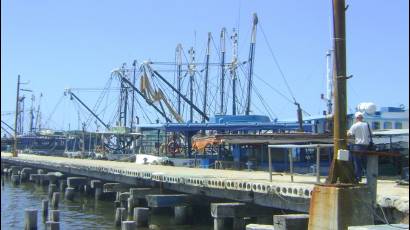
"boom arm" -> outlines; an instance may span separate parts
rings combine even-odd
[[[69,89],[68,88],[64,94],[69,93],[71,97],[70,99],[74,98],[83,106],[93,115],[96,119],[108,129],[109,129],[109,125],[108,125],[99,118],[97,114],[96,114],[81,100]]]

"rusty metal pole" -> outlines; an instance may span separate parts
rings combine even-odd
[[[19,100],[20,82],[20,75],[18,75],[17,87],[16,98],[16,112],[15,116],[14,133],[14,147],[12,155],[13,157],[17,157],[18,156],[17,149],[17,125],[19,113]]]
[[[347,149],[347,111],[346,78],[346,45],[345,22],[345,0],[333,0],[334,48],[334,69],[333,73],[334,83],[334,152],[332,163],[326,183],[333,184],[340,182],[341,183],[354,183],[354,176],[352,163],[349,161],[337,161],[337,154],[340,149]]]

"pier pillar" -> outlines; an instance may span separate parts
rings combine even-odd
[[[67,186],[67,181],[65,180],[59,180],[59,188],[60,192],[64,192]]]
[[[145,208],[137,207],[133,209],[135,210],[134,211],[133,218],[136,223],[137,227],[147,227],[148,225],[149,212],[149,208]]]
[[[309,212],[311,215],[309,219],[308,229],[311,230],[321,229],[344,230],[349,226],[374,224],[374,218],[373,214],[369,209],[372,204],[369,190],[366,186],[358,185],[336,186],[338,185],[315,185],[310,203],[315,205],[311,205]],[[340,212],[337,210],[349,210],[344,212]]]
[[[42,215],[43,217],[47,217],[48,215],[48,208],[49,200],[42,200]]]
[[[54,192],[52,196],[52,207],[53,209],[57,209],[59,205],[60,196],[60,192]]]
[[[136,222],[134,221],[122,221],[121,228],[121,230],[136,230],[137,226],[136,228]]]
[[[20,183],[20,175],[12,175],[11,178],[11,182],[12,180],[13,185],[19,185]]]
[[[227,222],[227,218],[214,218],[214,230],[226,230],[231,229],[226,225],[228,225]]]
[[[28,180],[29,178],[29,176],[32,171],[32,169],[30,168],[24,168],[22,169],[20,175],[21,173],[21,182],[24,182]]]
[[[37,230],[37,210],[35,209],[25,209],[25,219],[24,230]]]
[[[46,224],[46,230],[60,230],[60,223],[58,222],[51,221],[47,221]]]
[[[19,173],[19,168],[21,167],[17,166],[12,166],[10,167],[11,171],[11,176],[14,175],[18,175]]]
[[[58,222],[60,221],[60,211],[58,210],[50,210],[49,219],[49,221]]]
[[[95,199],[97,200],[101,200],[103,192],[102,191],[102,187],[96,187],[95,190]]]
[[[130,196],[127,201],[127,204],[128,214],[131,215],[133,214],[134,206],[134,201],[133,197]]]
[[[48,194],[49,198],[51,198],[53,194],[53,193],[57,191],[57,185],[55,184],[51,184],[50,182],[48,189]]]
[[[274,229],[277,230],[284,230],[295,229],[306,230],[308,229],[309,215],[307,214],[289,214],[287,215],[274,215],[273,217]]]
[[[67,187],[69,187],[73,188],[77,190],[81,190],[82,189],[84,185],[86,185],[88,181],[86,177],[68,177],[67,180]]]
[[[369,189],[372,203],[373,209],[376,207],[377,203],[377,187],[378,167],[378,156],[368,155],[367,158],[367,164],[366,173],[367,185]]]
[[[246,223],[244,218],[242,217],[236,217],[238,218],[233,218],[233,225],[232,229],[235,230],[244,230],[246,227]],[[299,229],[297,230],[301,230],[303,229]]]
[[[122,192],[124,193],[119,193],[118,200],[120,201],[121,207],[126,208],[128,207],[128,198],[130,197],[130,193],[128,192]]]
[[[122,221],[125,221],[127,218],[126,209],[124,208],[117,208],[115,214],[115,226],[121,226]]]
[[[65,199],[68,200],[73,201],[75,193],[75,189],[71,187],[67,187],[65,191]]]
[[[275,230],[274,226],[273,225],[269,225],[253,224],[250,224],[246,225],[246,230]]]
[[[192,212],[192,207],[188,206],[175,206],[174,209],[174,214],[175,224],[186,224],[191,216]]]

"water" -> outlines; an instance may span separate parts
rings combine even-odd
[[[36,185],[32,183],[23,183],[17,186],[12,185],[10,179],[2,176],[1,179],[4,184],[1,188],[1,229],[9,230],[17,229],[19,230],[24,229],[24,209],[29,208],[33,208],[38,210],[38,230],[45,230],[45,223],[41,213],[41,203],[43,199],[48,199],[47,191],[49,187]],[[85,229],[118,230],[120,227],[114,227],[114,217],[115,209],[112,201],[96,201],[91,197],[81,195],[76,197],[75,201],[66,201],[62,196],[59,203],[60,217],[60,229],[78,230]],[[212,219],[209,215],[209,208],[206,210],[200,210],[201,214],[194,216],[194,225],[180,225],[176,226],[173,222],[172,210],[165,210],[162,212],[151,216],[149,224],[156,227],[146,228],[137,228],[143,230],[153,229],[164,230],[177,230],[181,229],[200,230],[213,230]]]

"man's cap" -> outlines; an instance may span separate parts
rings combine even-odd
[[[361,112],[356,112],[355,114],[355,118],[362,117],[363,117],[363,113]]]

